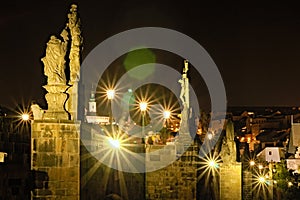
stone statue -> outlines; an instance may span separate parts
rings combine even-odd
[[[69,56],[70,62],[69,64],[70,68],[70,82],[79,81],[80,75],[80,56],[81,48],[83,41],[81,34],[81,28],[80,30],[81,23],[77,13],[77,5],[73,4],[74,5],[71,5],[70,13],[68,14],[68,18],[69,20],[67,26],[69,27],[72,40],[71,41],[71,47]]]
[[[222,159],[224,164],[232,164],[236,162],[236,147],[234,139],[234,127],[233,122],[229,119],[228,119],[226,127],[226,135],[223,139],[220,155]]]
[[[191,140],[190,132],[189,128],[189,124],[190,114],[191,109],[189,107],[189,81],[187,76],[188,66],[188,61],[186,60],[185,59],[184,64],[185,65],[183,71],[182,78],[178,81],[181,85],[180,100],[182,101],[183,109],[181,113],[181,118],[179,132],[179,139],[184,143],[189,143]]]
[[[43,116],[45,111],[41,108],[40,107],[38,104],[34,103],[31,105],[31,112],[32,110],[34,120],[38,120],[43,119]]]
[[[189,107],[189,81],[187,76],[188,66],[188,61],[186,60],[185,59],[184,64],[185,66],[183,70],[182,78],[178,81],[181,85],[181,89],[180,98],[184,107],[185,105],[188,109]]]
[[[46,77],[47,75],[47,81],[48,85],[62,84],[66,84],[65,67],[65,62],[66,64],[65,57],[67,50],[68,38],[68,34],[66,30],[66,29],[64,29],[61,34],[62,37],[64,41],[62,41],[55,36],[53,35],[51,36],[49,42],[48,40],[46,51],[46,55],[45,57],[41,59],[43,61],[44,65],[44,73]]]

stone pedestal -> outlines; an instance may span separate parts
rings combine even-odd
[[[59,199],[74,200],[79,199],[80,189],[80,122],[75,122],[68,120],[35,120],[32,122],[31,153],[31,170],[33,171],[34,179],[34,189],[32,193],[32,199]]]
[[[241,163],[235,163],[233,164],[221,165],[220,168],[220,199],[223,200],[241,200],[242,198],[242,168]]]
[[[64,105],[66,101],[68,96],[65,92],[68,87],[67,85],[62,84],[58,84],[56,85],[47,85],[43,86],[47,91],[48,92],[45,96],[46,100],[47,100],[48,108],[45,113],[44,115],[44,119],[48,119],[52,120],[59,119],[64,120],[68,120],[69,118],[68,114],[65,110]]]

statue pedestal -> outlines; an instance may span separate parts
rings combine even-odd
[[[35,187],[32,192],[32,199],[60,199],[79,200],[80,188],[80,122],[76,122],[69,120],[34,120],[32,124],[31,135],[31,168],[34,172],[34,177]]]
[[[227,164],[221,164],[220,167],[220,199],[225,200],[241,200],[242,198],[242,167],[241,163],[237,163]]]
[[[55,85],[47,85],[43,86],[47,91],[48,92],[45,96],[48,106],[48,111],[47,109],[44,115],[44,119],[51,119],[68,120],[69,118],[69,116],[67,112],[65,111],[64,106],[68,96],[65,92],[68,87],[67,85],[59,84]]]

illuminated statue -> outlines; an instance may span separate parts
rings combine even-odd
[[[81,48],[83,41],[81,34],[81,28],[80,30],[81,23],[77,13],[77,5],[73,4],[71,7],[70,12],[68,15],[68,19],[69,19],[67,26],[69,27],[71,36],[71,47],[69,56],[70,62],[69,64],[70,68],[70,82],[79,81],[80,75],[80,56]]]
[[[183,71],[182,78],[178,81],[181,85],[180,100],[182,101],[183,109],[181,113],[181,118],[179,132],[179,136],[181,140],[185,142],[189,142],[191,139],[189,127],[189,122],[190,114],[191,110],[189,106],[189,81],[187,76],[188,66],[188,62],[186,59],[184,62],[184,67]]]
[[[50,37],[50,39],[47,44],[46,52],[46,56],[45,57],[41,59],[43,61],[44,65],[44,73],[47,77],[47,81],[48,85],[62,84],[66,84],[65,67],[65,62],[66,64],[65,58],[68,42],[68,34],[66,30],[64,29],[61,34],[62,37],[64,41],[62,41],[55,36],[54,35]]]
[[[226,130],[226,135],[223,139],[220,155],[222,159],[224,164],[236,163],[236,147],[234,139],[234,128],[233,123],[230,119],[227,121]]]

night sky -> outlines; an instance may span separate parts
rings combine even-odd
[[[65,25],[69,8],[72,2],[77,3],[82,23],[84,42],[83,58],[87,55],[94,47],[107,38],[117,33],[133,28],[151,26],[162,27],[177,30],[193,38],[206,49],[218,67],[225,84],[228,102],[228,106],[300,106],[300,7],[289,3],[277,3],[273,1],[265,1],[258,3],[231,3],[227,0],[222,3],[208,3],[208,1],[181,1],[177,3],[170,1],[86,1],[71,1],[54,0],[41,2],[25,1],[10,1],[10,3],[1,3],[0,12],[0,32],[1,36],[0,43],[1,60],[0,75],[0,105],[12,106],[16,103],[35,101],[43,102],[44,91],[41,87],[47,82],[42,72],[43,66],[40,60],[45,54],[46,44],[51,34],[59,34]]]

